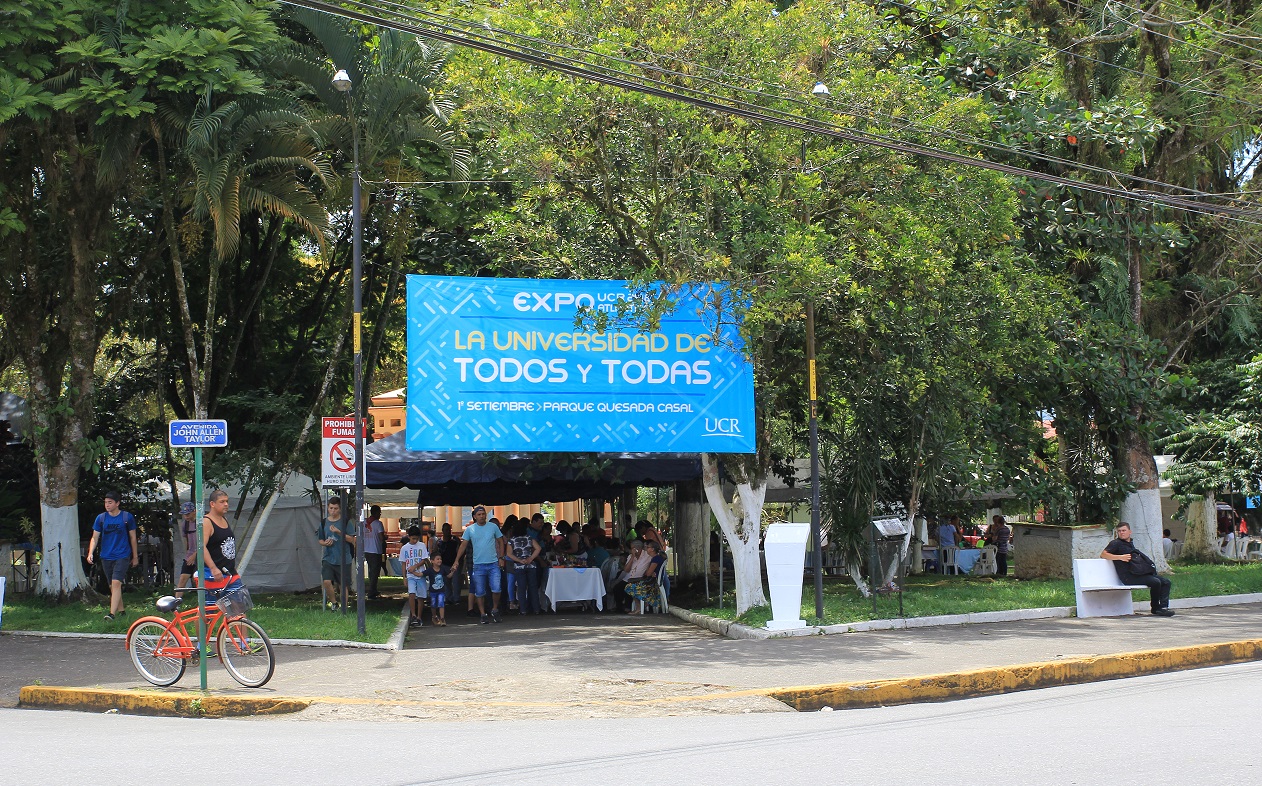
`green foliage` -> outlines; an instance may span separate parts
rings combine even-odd
[[[1191,417],[1164,441],[1165,447],[1179,457],[1166,473],[1177,494],[1201,496],[1229,488],[1242,493],[1256,493],[1262,490],[1262,356],[1257,356],[1251,362],[1238,366],[1240,389],[1237,397],[1220,410]]]

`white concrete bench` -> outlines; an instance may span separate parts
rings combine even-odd
[[[1147,589],[1143,586],[1126,585],[1121,582],[1111,560],[1097,559],[1074,559],[1073,566],[1076,602],[1076,613],[1079,618],[1130,615],[1134,613],[1132,591]]]

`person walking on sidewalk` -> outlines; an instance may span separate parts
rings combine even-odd
[[[473,524],[464,530],[456,561],[460,561],[468,545],[472,544],[473,564],[471,588],[476,600],[482,624],[501,621],[499,606],[501,587],[501,572],[505,561],[503,554],[504,545],[502,532],[496,525],[488,523],[486,509],[480,505],[473,509]],[[489,614],[486,608],[485,597],[489,589],[492,599],[492,605]],[[455,568],[448,575],[454,576]]]
[[[1126,522],[1120,522],[1116,532],[1117,537],[1106,546],[1099,557],[1112,561],[1120,581],[1125,585],[1146,586],[1150,589],[1151,614],[1170,618],[1175,614],[1169,607],[1169,599],[1172,583],[1164,577],[1157,575],[1154,562],[1146,555],[1133,545],[1131,526]]]
[[[419,526],[412,525],[407,532],[410,541],[401,548],[399,558],[406,580],[409,609],[409,627],[421,627],[424,601],[428,594],[428,586],[425,575],[426,563],[430,556],[426,546],[420,542],[421,530]]]
[[[91,565],[94,561],[94,553],[99,541],[100,547],[100,557],[105,578],[110,588],[110,610],[104,617],[106,621],[113,621],[115,617],[124,614],[122,591],[128,569],[139,565],[139,554],[137,540],[137,522],[131,513],[121,510],[121,496],[119,492],[110,490],[104,496],[104,512],[98,515],[93,524],[93,533],[88,547],[87,562]]]
[[[384,525],[381,520],[381,507],[373,504],[370,508],[370,516],[363,524],[363,549],[368,568],[369,579],[367,589],[367,599],[379,599],[378,582],[382,569],[384,549],[386,537]]]

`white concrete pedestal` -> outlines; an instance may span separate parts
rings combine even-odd
[[[774,523],[768,527],[764,541],[764,549],[772,607],[773,619],[765,623],[768,630],[784,630],[807,627],[805,620],[800,619],[801,611],[806,544],[809,540],[810,525],[806,523]]]

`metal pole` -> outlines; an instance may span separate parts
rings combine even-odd
[[[878,541],[877,543],[878,532],[875,525],[875,520],[871,520],[870,525],[871,549],[870,547],[871,579],[871,593],[873,601],[873,613],[875,619],[878,612],[878,573],[880,569],[879,560]]]
[[[353,259],[353,339],[354,361],[354,412],[356,431],[356,462],[354,498],[356,507],[354,515],[360,537],[356,557],[357,629],[361,635],[366,634],[366,616],[364,578],[366,559],[362,540],[363,534],[362,527],[367,518],[364,494],[365,476],[364,420],[366,415],[364,404],[361,329],[362,303],[362,237],[361,176],[359,158],[359,136],[349,92],[347,98],[353,134],[353,206],[352,211],[353,233],[352,241]]]
[[[808,300],[806,308],[807,354],[809,377],[809,411],[811,480],[812,486],[811,509],[811,532],[813,540],[815,611],[817,620],[824,618],[823,590],[823,563],[820,512],[820,486],[817,405],[817,386],[813,300]]]
[[[196,548],[198,613],[200,690],[207,691],[207,635],[206,612],[206,592],[204,567],[203,512],[203,487],[202,448],[193,448],[194,456],[195,473],[193,493],[195,502],[195,514],[197,518],[196,535],[197,550]]]

